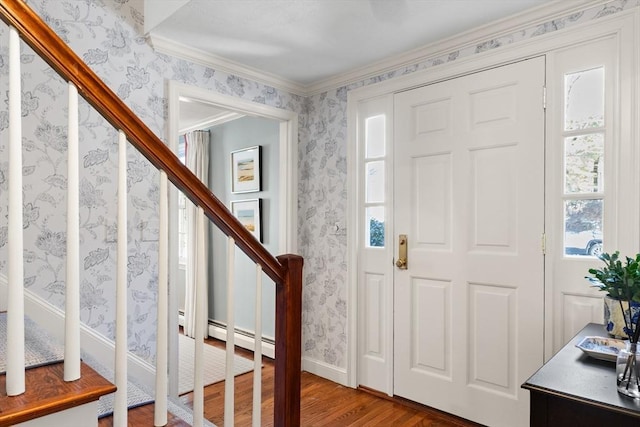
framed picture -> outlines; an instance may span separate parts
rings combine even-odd
[[[231,152],[231,193],[238,193],[255,192],[261,190],[261,164],[261,146],[255,146]]]
[[[262,243],[261,224],[261,215],[260,211],[261,205],[261,199],[250,199],[246,200],[231,201],[231,210],[233,214],[248,230],[252,232],[257,239]]]

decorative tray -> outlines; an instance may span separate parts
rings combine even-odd
[[[611,338],[594,336],[586,336],[576,346],[589,356],[598,359],[608,361],[616,361],[619,351],[625,348],[626,344],[625,341]]]

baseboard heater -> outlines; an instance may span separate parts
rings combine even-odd
[[[234,328],[235,340],[235,345],[245,349],[254,351],[255,333],[241,328]],[[225,323],[209,319],[208,320],[208,328],[209,336],[226,342],[227,326]],[[267,337],[263,336],[261,340],[262,346],[262,354],[267,357],[274,358],[275,354],[275,339],[271,337]],[[179,310],[179,325],[184,327],[184,310]]]

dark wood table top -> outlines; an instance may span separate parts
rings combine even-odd
[[[575,346],[586,336],[599,336],[606,337],[607,333],[602,325],[590,323],[583,329],[542,367],[521,386],[531,391],[555,396],[635,416],[640,418],[640,399],[633,399],[617,392],[616,383],[615,363],[610,361],[604,361],[592,358]]]

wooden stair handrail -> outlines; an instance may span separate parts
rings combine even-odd
[[[188,197],[196,205],[202,207],[208,218],[226,235],[232,237],[239,248],[254,262],[261,265],[266,274],[277,284],[282,284],[285,279],[283,267],[229,211],[225,206],[128,107],[71,49],[40,17],[21,0],[0,0],[0,17],[6,24],[15,27],[24,41],[63,77],[74,84],[82,95],[111,125],[125,133],[130,143],[136,147],[156,168],[165,171],[170,181]]]
[[[235,240],[235,244],[276,283],[276,355],[274,397],[274,425],[296,427],[300,425],[301,343],[302,279],[303,258],[297,255],[283,255],[276,258],[268,252],[225,206],[178,158],[69,47],[23,0],[0,0],[0,19],[17,30],[25,42],[64,78],[75,85],[80,93],[111,125],[125,133],[129,141],[157,168],[165,171],[170,181],[196,205],[202,207],[206,215],[221,231]]]

